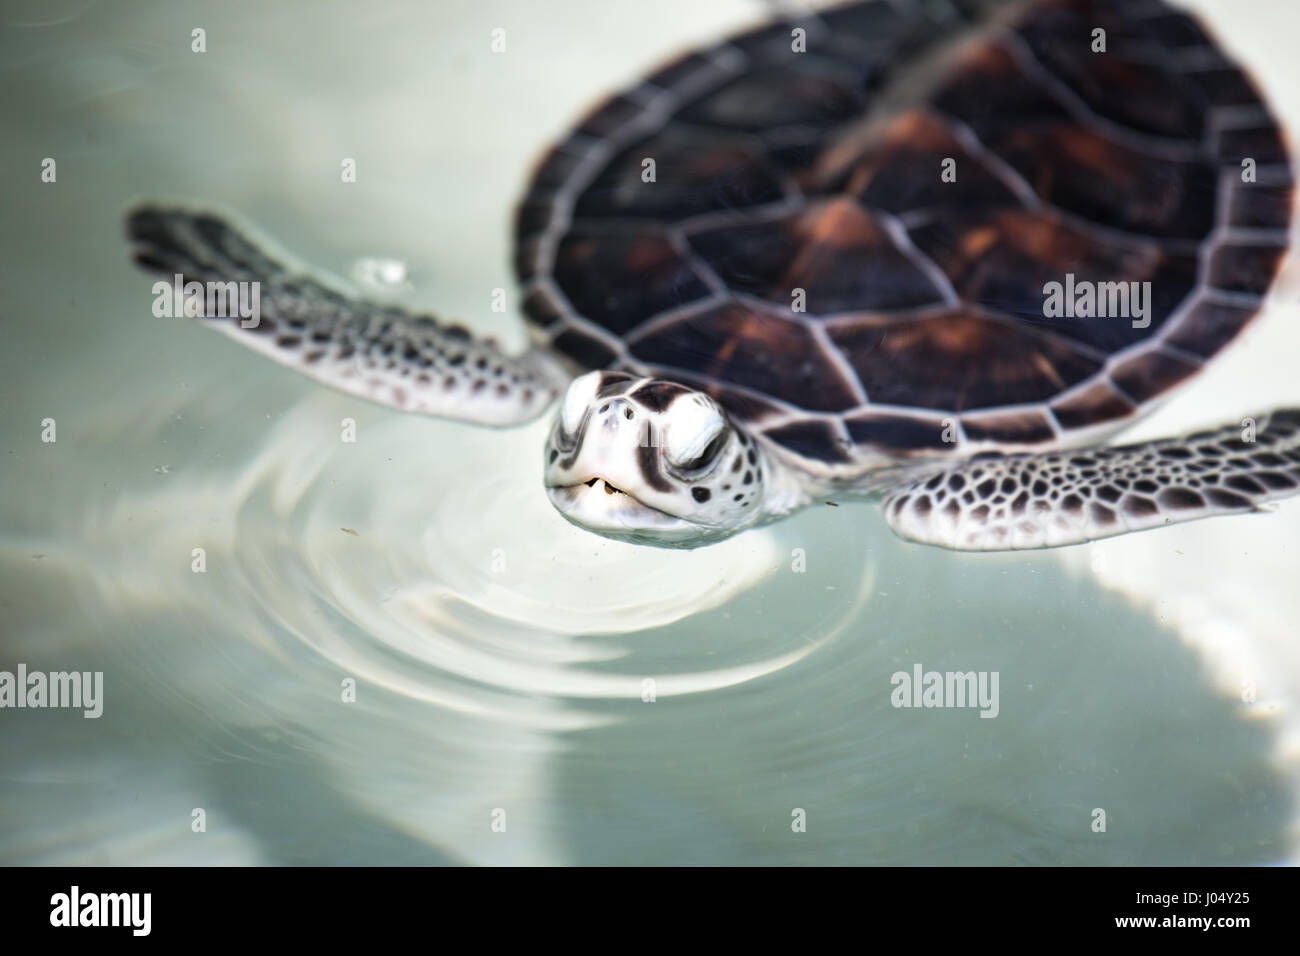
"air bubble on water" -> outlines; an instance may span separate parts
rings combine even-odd
[[[397,289],[409,286],[407,265],[402,261],[395,259],[366,257],[357,260],[353,263],[351,274],[355,281],[365,286],[380,289]]]

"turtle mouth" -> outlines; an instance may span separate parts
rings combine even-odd
[[[606,530],[653,529],[668,530],[686,524],[684,519],[644,503],[631,493],[597,475],[582,481],[566,484],[549,485],[546,490],[553,505],[568,519],[594,529]]]
[[[613,485],[601,477],[595,476],[580,484],[590,488],[602,487],[607,495],[624,495],[635,500],[634,496],[620,488]]]

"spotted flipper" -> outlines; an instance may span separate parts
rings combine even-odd
[[[1117,447],[998,457],[979,457],[926,475],[891,492],[883,503],[888,524],[902,538],[958,550],[984,551],[1044,548],[1072,544],[1206,517],[1257,510],[1262,503],[1300,492],[1300,409],[1284,409],[1257,418],[1253,442],[1245,426],[1234,425],[1181,438]]]
[[[492,340],[478,339],[462,327],[392,307],[350,298],[303,271],[273,258],[214,214],[147,205],[128,214],[127,233],[135,243],[136,262],[171,279],[180,274],[183,283],[248,283],[245,304],[258,303],[255,317],[244,318],[232,304],[238,286],[229,286],[224,309],[217,297],[206,297],[199,317],[246,345],[329,386],[399,409],[494,426],[519,424],[540,414],[556,395],[563,380],[538,352],[511,358]],[[256,301],[250,289],[257,283]]]

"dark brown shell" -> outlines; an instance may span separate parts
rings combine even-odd
[[[1122,424],[1197,371],[1255,316],[1286,248],[1293,184],[1283,137],[1257,91],[1195,21],[1155,0],[1057,0],[952,4],[962,12],[937,20],[946,4],[893,4],[877,0],[790,20],[681,59],[598,108],[542,162],[519,212],[517,268],[537,337],[583,366],[658,375],[709,390],[738,418],[795,453],[833,468],[874,457],[1073,444]],[[1077,282],[1150,282],[1150,325],[1140,329],[1124,318],[1045,318],[1045,285],[1070,273]],[[792,50],[793,29],[806,30],[806,53]],[[940,178],[944,159],[955,159],[956,182]],[[1096,29],[1105,29],[1106,52],[1092,52]],[[645,159],[654,159],[655,182],[642,181]],[[1245,159],[1255,162],[1255,182],[1242,181]],[[801,289],[806,312],[793,309]]]

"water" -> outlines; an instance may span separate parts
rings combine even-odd
[[[633,548],[575,530],[549,508],[538,481],[544,424],[497,432],[396,414],[317,387],[190,322],[152,318],[150,281],[129,267],[121,213],[139,196],[207,197],[243,212],[309,261],[346,275],[362,257],[398,258],[410,271],[403,299],[522,343],[517,317],[489,311],[491,289],[510,288],[509,215],[535,156],[595,99],[686,45],[762,17],[762,4],[657,5],[513,4],[221,6],[9,2],[1,35],[6,226],[0,364],[5,494],[0,497],[0,669],[104,671],[104,716],[61,710],[0,711],[0,863],[1277,863],[1296,859],[1300,595],[1294,589],[1300,505],[1284,502],[1272,516],[1221,519],[1054,553],[960,556],[896,541],[871,505],[820,508],[696,553]],[[1134,434],[1161,434],[1300,399],[1294,281],[1244,343]],[[1283,45],[1295,13],[1264,3],[1203,5],[1287,116],[1300,116],[1298,72]],[[923,669],[999,672],[999,715],[891,707],[891,675]],[[357,159],[358,183],[339,184],[340,158]],[[488,53],[490,30],[507,29],[507,54]],[[57,184],[39,182],[42,157],[57,158]],[[192,28],[206,29],[208,53],[190,52]],[[57,422],[57,443],[40,441],[42,419]],[[357,421],[357,442],[340,441],[342,419]]]

